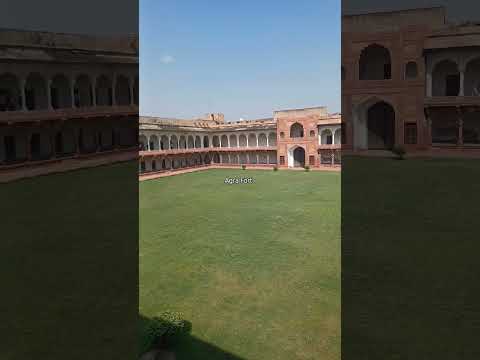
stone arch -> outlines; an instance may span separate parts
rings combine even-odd
[[[178,139],[176,135],[172,135],[170,138],[170,149],[178,149]]]
[[[190,150],[190,148],[194,148],[195,146],[194,141],[194,137],[191,135],[189,135],[187,141],[187,146]]]
[[[222,135],[220,140],[221,142],[221,147],[228,147],[228,139],[227,135]]]
[[[146,136],[142,134],[139,137],[139,146],[141,151],[145,151],[148,150],[148,140]]]
[[[218,153],[214,153],[212,159],[213,163],[218,164],[220,163],[220,157]]]
[[[229,138],[229,143],[230,147],[238,147],[237,136],[233,134],[231,134]]]
[[[388,97],[372,96],[360,103],[353,106],[352,118],[353,136],[352,141],[354,149],[358,149],[365,150],[371,148],[369,145],[370,132],[369,127],[369,110],[377,104],[385,104],[385,109],[390,108],[389,112],[382,115],[391,115],[389,120],[383,122],[390,127],[392,124],[392,116],[393,118],[393,133],[395,130],[396,124],[394,103],[392,103]],[[345,138],[341,138],[344,142]],[[377,148],[379,147],[372,147]]]
[[[184,135],[181,135],[179,139],[179,149],[186,149],[186,139]]]
[[[377,44],[371,44],[362,50],[359,60],[359,80],[380,80],[391,79],[391,58],[390,51],[384,46]]]
[[[293,138],[299,138],[304,137],[304,130],[303,125],[297,122],[293,124],[292,124],[290,128],[290,137]]]
[[[267,145],[267,138],[266,134],[262,133],[261,133],[258,138],[258,145],[262,147],[266,147]]]
[[[216,135],[214,135],[212,139],[212,143],[213,147],[220,147],[220,141],[218,136]]]
[[[89,76],[85,74],[81,74],[76,77],[75,81],[74,90],[74,102],[76,107],[87,107],[92,106],[93,95],[92,92],[92,87]]]
[[[416,62],[414,61],[410,61],[406,63],[405,68],[405,79],[416,79],[418,76],[418,67]]]
[[[149,141],[149,149],[152,150],[159,150],[159,140],[157,136],[155,135],[151,135]]]
[[[68,108],[72,106],[70,83],[69,79],[63,74],[58,74],[53,77],[50,87],[51,99],[52,105],[53,109]]]
[[[203,146],[204,148],[208,148],[209,146],[209,137],[205,135],[203,138]]]
[[[467,62],[465,70],[464,88],[464,92],[465,96],[480,96],[480,58],[477,57]]]
[[[391,149],[395,142],[395,112],[392,106],[386,102],[380,101],[369,107],[367,111],[368,146],[369,149]]]
[[[239,137],[239,146],[242,147],[247,147],[247,138],[245,134],[241,134]]]
[[[11,111],[20,110],[22,105],[21,102],[21,95],[19,82],[18,78],[14,75],[10,73],[5,73],[0,76],[0,111]]]
[[[329,145],[333,144],[333,134],[331,130],[329,129],[323,129],[321,133],[321,144],[324,145]]]
[[[257,138],[256,134],[252,133],[251,132],[248,136],[248,147],[256,147],[257,145]]]
[[[196,135],[198,136],[195,136],[195,148],[201,148],[202,146],[202,142],[200,136]]]
[[[104,75],[100,75],[96,81],[96,106],[112,106],[112,84],[111,79]]]
[[[288,167],[303,167],[305,166],[305,162],[306,154],[305,149],[301,146],[292,146],[288,151]]]
[[[30,73],[26,79],[25,88],[25,105],[27,110],[48,109],[48,97],[45,79],[38,73]]]
[[[130,87],[129,80],[126,76],[122,75],[118,75],[116,79],[115,90],[115,95],[116,105],[121,105],[123,106],[130,105],[131,101],[130,96]]]
[[[234,164],[239,164],[239,159],[238,154],[235,153],[230,155],[231,159],[231,163]]]
[[[342,140],[341,132],[342,134],[341,128],[339,128],[335,130],[334,135],[334,144],[336,144],[337,145],[342,143],[341,140],[342,142],[341,138]]]
[[[454,60],[445,59],[435,64],[432,74],[432,96],[458,96],[460,89],[460,74],[458,65]]]
[[[169,144],[169,140],[168,136],[164,135],[161,136],[160,146],[161,150],[168,150],[170,148]]]
[[[271,132],[270,134],[269,132],[268,138],[268,142],[269,146],[276,146],[276,133]]]

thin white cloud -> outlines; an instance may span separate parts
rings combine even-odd
[[[165,55],[160,58],[161,63],[166,64],[170,64],[175,62],[175,58],[173,56],[169,55]]]

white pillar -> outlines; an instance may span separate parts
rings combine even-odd
[[[426,95],[427,97],[431,97],[432,95],[432,74],[431,72],[427,72],[426,75]]]
[[[460,69],[460,83],[459,96],[464,96],[464,85],[465,73],[465,69],[461,68],[463,69]]]

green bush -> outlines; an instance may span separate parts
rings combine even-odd
[[[244,164],[243,163],[241,167],[244,171],[246,169],[246,165]]]
[[[140,318],[140,352],[140,356],[149,351],[156,346],[167,346],[173,342],[181,336],[188,334],[191,330],[191,324],[187,321],[182,319],[182,316],[178,313],[167,311],[150,319],[143,317]]]
[[[402,161],[405,157],[406,151],[404,147],[400,145],[395,145],[392,150],[392,152],[396,155],[398,159],[402,159]]]
[[[273,171],[278,171],[278,167],[276,166],[274,166],[273,169]]]
[[[307,165],[305,165],[304,168],[306,172],[310,171],[310,167]]]

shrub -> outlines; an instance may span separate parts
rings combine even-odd
[[[246,165],[244,164],[242,164],[241,167],[244,171],[246,169]]]
[[[392,150],[392,151],[397,157],[399,159],[403,160],[405,157],[406,151],[404,147],[400,145],[395,145]]]
[[[187,321],[182,319],[181,315],[177,313],[168,311],[150,319],[142,317],[140,319],[140,356],[155,347],[166,347],[181,336],[188,334],[191,330],[191,324]]]
[[[278,167],[276,166],[274,166],[273,169],[273,171],[278,171]]]
[[[307,165],[305,165],[304,168],[306,172],[310,171],[310,167]]]

